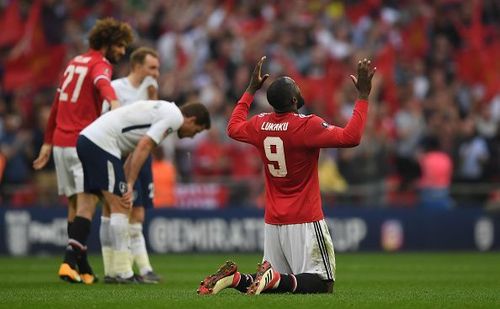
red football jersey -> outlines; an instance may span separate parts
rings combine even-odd
[[[106,81],[110,84],[112,73],[112,66],[102,53],[91,49],[87,53],[77,56],[70,61],[65,70],[58,87],[56,97],[55,97],[45,136],[45,142],[62,147],[75,147],[79,132],[96,119],[101,113],[102,105],[104,98],[102,94],[96,86],[98,82]]]
[[[254,116],[247,121],[248,110],[253,99],[252,95],[245,93],[240,100],[232,113],[228,126],[228,133],[231,138],[254,145],[258,150],[265,169],[265,187],[266,191],[265,222],[269,224],[297,224],[317,221],[323,219],[323,216],[318,176],[318,160],[320,148],[341,147],[352,147],[359,144],[365,123],[368,106],[367,101],[357,100],[352,117],[345,128],[336,127],[328,124],[321,118],[315,115],[304,115],[293,113],[265,113]]]

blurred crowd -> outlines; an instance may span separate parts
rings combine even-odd
[[[262,167],[256,151],[249,146],[228,139],[225,128],[233,107],[246,88],[252,68],[262,55],[268,56],[263,70],[274,76],[289,75],[300,85],[306,103],[302,113],[316,113],[332,124],[343,126],[350,117],[357,92],[348,76],[355,73],[357,61],[365,57],[373,60],[377,69],[370,100],[369,118],[361,144],[357,148],[323,150],[320,159],[320,183],[326,205],[346,204],[359,206],[416,205],[425,196],[444,193],[454,205],[485,205],[497,203],[500,198],[500,39],[500,2],[493,0],[386,1],[382,0],[351,1],[225,0],[190,1],[186,0],[59,0],[5,1],[1,2],[2,23],[18,35],[13,37],[0,36],[0,186],[2,202],[13,204],[53,204],[58,201],[53,166],[35,174],[30,165],[43,140],[43,133],[58,80],[57,76],[67,60],[87,49],[86,35],[97,19],[110,16],[129,22],[135,32],[135,41],[132,47],[149,46],[157,49],[161,57],[160,98],[174,102],[200,101],[209,108],[213,116],[211,130],[192,140],[166,142],[155,157],[165,171],[170,171],[169,186],[188,184],[217,184],[226,189],[225,203],[233,205],[260,205],[263,187]],[[269,110],[264,89],[257,94],[251,110],[253,114]],[[128,72],[128,64],[125,58],[114,70],[114,77],[124,77]],[[44,48],[34,48],[33,28],[42,39]],[[163,185],[156,183],[156,190],[161,193]],[[24,28],[17,29],[18,22],[19,18]],[[48,79],[54,69],[57,77]],[[26,59],[21,66],[15,60]],[[25,76],[29,70],[39,73]]]

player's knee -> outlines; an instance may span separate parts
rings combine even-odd
[[[333,287],[334,281],[324,280],[317,274],[305,273],[295,275],[297,281],[297,285],[295,293],[310,294],[315,293],[333,293]]]
[[[85,193],[79,193],[76,197],[76,216],[83,217],[91,221],[95,212],[96,206],[98,199],[96,195]]]
[[[132,210],[130,218],[130,222],[133,224],[143,224],[145,219],[145,214],[144,207],[134,207]]]
[[[132,239],[138,237],[142,237],[142,224],[138,223],[133,223],[135,224],[129,224],[129,234]]]
[[[85,204],[81,204],[83,205],[79,205],[77,209],[76,216],[83,217],[87,219],[92,221],[93,216],[95,212],[95,205]]]

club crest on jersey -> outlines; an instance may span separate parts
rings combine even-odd
[[[119,190],[121,194],[125,194],[127,191],[127,183],[126,183],[122,181],[120,182],[119,183]]]
[[[163,139],[164,138],[165,138],[174,131],[173,130],[170,126],[164,133]]]

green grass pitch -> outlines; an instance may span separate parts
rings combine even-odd
[[[500,253],[474,253],[451,252],[447,253],[407,253],[391,254],[375,253],[337,254],[337,281],[334,295],[294,295],[290,294],[249,296],[243,295],[232,289],[226,290],[217,295],[207,296],[197,296],[196,290],[200,281],[228,258],[237,262],[242,272],[253,272],[261,255],[218,254],[164,255],[153,255],[151,259],[156,271],[165,277],[165,281],[157,285],[107,285],[100,283],[90,286],[78,284],[69,284],[59,280],[56,274],[61,257],[34,257],[20,258],[0,257],[0,308],[194,308],[348,308],[500,308]],[[100,256],[92,256],[91,260],[98,274],[102,273]]]

